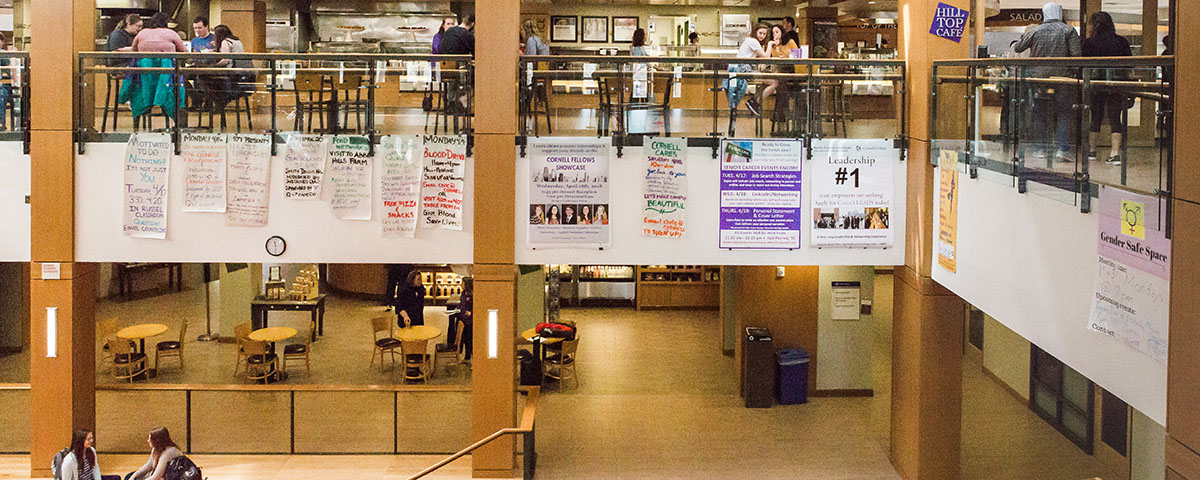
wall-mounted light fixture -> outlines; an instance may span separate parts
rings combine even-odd
[[[488,309],[488,322],[487,326],[488,332],[487,344],[488,352],[487,357],[490,359],[494,359],[498,358],[498,309]]]
[[[46,307],[46,337],[47,339],[46,358],[55,358],[57,355],[57,307]]]

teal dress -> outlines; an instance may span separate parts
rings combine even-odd
[[[120,103],[129,102],[134,118],[147,114],[155,106],[161,107],[166,114],[173,119],[176,115],[177,98],[184,98],[184,88],[180,85],[176,93],[171,86],[173,74],[167,73],[148,72],[150,73],[129,73],[122,85],[119,98]],[[150,68],[156,67],[163,68],[174,68],[173,60],[169,59],[143,58],[136,61],[137,67]]]

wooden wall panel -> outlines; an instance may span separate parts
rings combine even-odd
[[[391,453],[394,447],[393,416],[395,405],[394,392],[295,392],[295,453]],[[441,410],[426,410],[430,412],[438,411],[441,417]]]
[[[1200,282],[1184,280],[1199,278],[1200,272],[1200,220],[1200,205],[1176,200],[1173,211],[1174,218],[1172,274],[1169,341],[1167,423],[1168,434],[1192,450],[1200,451],[1200,371],[1200,362],[1196,361],[1200,348],[1200,323],[1196,322],[1195,312],[1200,308]]]
[[[0,453],[11,453],[28,452],[30,448],[30,390],[24,389],[16,389],[10,390],[0,389],[0,419]]]
[[[192,451],[199,453],[273,453],[290,451],[291,445],[290,393],[266,391],[249,392],[243,391],[197,391],[192,393]],[[297,418],[298,423],[311,420],[306,418]]]
[[[516,386],[517,381],[515,355],[516,324],[515,319],[515,268],[511,265],[475,265],[475,320],[472,365],[472,439],[479,440],[501,429],[516,426],[517,416],[515,408]],[[506,436],[476,451],[471,458],[475,476],[511,476],[515,463],[513,453],[515,438]],[[498,313],[498,354],[496,359],[487,358],[488,309],[496,309]],[[421,422],[428,427],[430,422]]]
[[[472,392],[466,391],[434,392],[398,392],[396,407],[397,422],[396,431],[398,453],[417,454],[450,454],[458,451],[472,443]]]
[[[183,391],[133,390],[112,391],[102,390],[96,392],[96,449],[102,453],[130,453],[143,454],[148,452],[147,437],[150,430],[160,427],[166,427],[177,444],[186,451],[187,445],[187,393]]]
[[[735,348],[736,364],[741,365],[741,345],[745,326],[764,326],[771,330],[775,348],[803,348],[810,353],[809,380],[808,387],[810,395],[816,391],[816,377],[820,372],[820,358],[817,349],[818,299],[818,266],[787,266],[783,278],[776,278],[776,266],[750,266],[738,267],[736,291],[739,304],[736,310],[737,320],[737,338]]]

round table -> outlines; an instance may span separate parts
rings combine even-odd
[[[127,327],[118,331],[115,335],[119,338],[139,341],[139,353],[145,353],[145,338],[160,335],[167,331],[167,326],[162,324],[140,324]]]
[[[293,337],[298,333],[296,329],[289,327],[276,326],[278,327],[268,327],[255,330],[248,334],[247,338],[254,341],[267,342],[270,344],[269,353],[274,354],[276,350],[275,346],[275,342],[287,339]],[[279,381],[286,379],[286,375],[282,372],[276,371],[275,375]],[[264,383],[268,379],[263,379]]]
[[[534,327],[521,332],[521,337],[527,341],[533,342],[533,357],[539,361],[543,360],[543,345],[550,345],[562,342],[565,338],[557,337],[540,337]]]
[[[435,327],[427,325],[418,325],[413,327],[400,328],[394,331],[393,338],[405,342],[414,342],[430,340],[441,335],[441,330]]]

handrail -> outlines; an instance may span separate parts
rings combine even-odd
[[[423,477],[491,442],[505,435],[514,434],[533,434],[537,405],[540,395],[540,387],[535,387],[529,390],[520,426],[501,429],[427,468],[410,477],[409,480],[415,480]],[[526,451],[524,455],[530,455],[534,453]]]
[[[808,58],[804,59],[782,58],[746,58],[724,57],[683,57],[661,56],[608,56],[586,55],[523,55],[518,58],[522,63],[537,62],[557,62],[622,63],[686,63],[709,64],[754,64],[777,65],[818,66],[857,66],[900,67],[905,65],[905,61],[897,59],[880,59],[876,60]]]
[[[1126,67],[1149,66],[1173,66],[1175,62],[1172,54],[1163,56],[1133,56],[1111,57],[1043,57],[1033,58],[1027,57],[1005,58],[979,58],[971,59],[939,60],[934,62],[934,66],[990,66],[1073,67]]]

